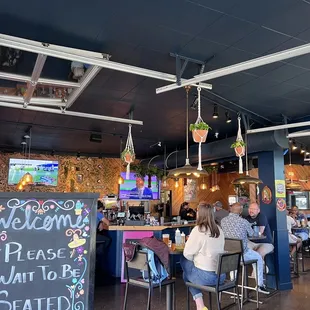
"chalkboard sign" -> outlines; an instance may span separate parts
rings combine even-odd
[[[97,194],[27,193],[0,193],[0,310],[93,310],[95,251],[96,225],[96,214]]]

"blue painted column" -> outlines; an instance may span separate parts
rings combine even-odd
[[[274,262],[275,262],[274,266],[275,270],[270,270],[275,272],[277,276],[277,286],[279,290],[285,290],[292,289],[292,286],[290,270],[289,247],[288,234],[286,220],[286,210],[280,212],[277,208],[277,202],[275,184],[275,180],[285,180],[284,167],[284,158],[282,149],[269,152],[263,152],[258,154],[258,158],[259,178],[264,182],[260,186],[260,198],[264,186],[268,186],[272,192],[272,200],[271,204],[265,204],[260,200],[261,212],[267,216],[271,230],[274,231],[275,245]],[[271,277],[267,277],[267,283],[269,287],[273,287],[272,283],[275,280]],[[272,258],[270,254],[268,259]]]

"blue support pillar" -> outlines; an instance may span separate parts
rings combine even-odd
[[[284,167],[284,158],[282,149],[278,149],[270,152],[263,152],[258,154],[259,178],[264,182],[260,186],[260,194],[264,186],[268,186],[272,192],[272,200],[271,204],[265,204],[260,200],[261,212],[267,216],[271,230],[274,231],[275,244],[274,259],[274,265],[277,281],[277,286],[279,290],[285,290],[292,289],[292,286],[290,270],[289,247],[288,234],[286,220],[286,210],[280,212],[277,208],[277,200],[276,195],[275,180],[285,180]],[[269,287],[274,287],[275,281],[271,277],[267,277],[267,283]]]

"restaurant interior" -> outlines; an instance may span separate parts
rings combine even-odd
[[[46,193],[97,193],[101,216],[97,226],[97,237],[92,241],[96,248],[94,304],[84,309],[197,309],[224,309],[227,305],[232,309],[308,309],[310,270],[309,238],[310,234],[310,100],[310,39],[309,2],[292,0],[255,1],[235,0],[105,1],[54,1],[50,4],[32,0],[25,3],[18,0],[0,5],[0,192],[9,193]],[[196,211],[203,205],[234,213],[234,205],[241,205],[240,217],[247,217],[254,202],[269,223],[274,249],[264,257],[264,277],[266,293],[258,291],[260,287],[251,276],[252,264],[239,263],[238,267],[246,275],[236,285],[242,293],[220,294],[214,287],[202,296],[208,307],[200,308],[192,301],[188,302],[188,284],[183,281],[181,264],[186,243],[196,226]],[[143,238],[163,240],[169,253],[169,273],[172,277],[148,292],[143,285],[132,288],[128,269],[134,269],[134,260],[127,260],[125,245],[139,245]],[[287,217],[294,217],[295,225],[290,232],[299,240],[293,242],[289,239]],[[186,202],[195,215],[181,216],[181,210]],[[264,233],[254,231],[253,243],[263,237]],[[306,232],[306,237],[301,239],[298,232]],[[108,220],[101,229],[101,218]],[[133,276],[141,275],[139,266]]]

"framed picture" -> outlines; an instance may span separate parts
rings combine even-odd
[[[184,201],[191,202],[192,202],[196,201],[198,197],[197,196],[197,180],[195,179],[187,179],[187,185],[184,186]]]

